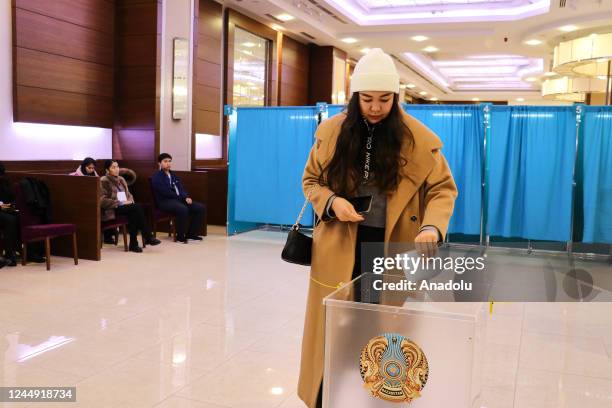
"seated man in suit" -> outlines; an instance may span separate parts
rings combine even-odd
[[[154,195],[160,210],[172,214],[176,217],[177,240],[181,242],[186,243],[188,239],[197,240],[203,240],[198,234],[202,225],[206,208],[202,203],[193,201],[185,190],[180,180],[171,170],[172,156],[167,153],[161,153],[158,158],[158,162],[160,170],[155,173],[152,178],[152,187]]]

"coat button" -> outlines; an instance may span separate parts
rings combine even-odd
[[[417,216],[414,215],[410,217],[411,221],[416,222],[417,220]]]

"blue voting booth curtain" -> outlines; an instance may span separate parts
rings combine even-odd
[[[343,111],[346,107],[345,105],[327,105],[327,117],[330,118],[335,115]]]
[[[313,107],[268,107],[264,108],[237,108],[237,122],[235,138],[235,157],[230,157],[230,166],[234,166],[235,184],[234,182],[235,208],[234,216],[236,221],[292,225],[295,221],[304,201],[301,182],[304,166],[313,143],[317,122],[317,110]],[[301,222],[305,227],[313,224],[312,211],[307,209]]]
[[[405,110],[423,123],[439,136],[443,143],[442,151],[448,162],[459,192],[455,205],[454,212],[449,225],[448,233],[458,233],[475,235],[480,234],[481,224],[481,215],[483,168],[484,111],[482,105],[457,105],[453,106],[435,105],[404,105]]]
[[[488,142],[489,192],[487,228],[489,235],[551,241],[566,241],[570,239],[572,198],[573,168],[575,159],[576,137],[576,116],[574,107],[561,107],[491,106],[491,136]]]
[[[583,190],[583,211],[584,219],[583,242],[592,243],[612,243],[612,108],[603,106],[586,106],[582,123],[583,128],[582,139],[582,158]]]

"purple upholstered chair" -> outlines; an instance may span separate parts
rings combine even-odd
[[[50,271],[50,239],[62,236],[72,235],[74,263],[78,266],[77,237],[75,224],[43,224],[41,217],[33,213],[27,204],[20,186],[17,182],[15,186],[16,202],[16,206],[20,213],[20,222],[22,249],[22,265],[26,265],[27,259],[27,244],[32,242],[45,241],[46,267]]]
[[[169,236],[173,236],[173,240],[176,242],[177,238],[176,229],[176,223],[174,215],[165,212],[159,209],[155,194],[153,188],[152,182],[152,178],[149,178],[149,184],[152,197],[153,201],[153,208],[151,212],[152,220],[152,227],[154,236],[156,239],[157,225],[159,222],[168,221],[170,227]]]

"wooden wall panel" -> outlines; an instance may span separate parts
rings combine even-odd
[[[116,3],[116,17],[115,66],[116,70],[115,91],[115,119],[113,135],[113,158],[131,162],[133,166],[154,167],[159,146],[160,73],[162,4],[161,0],[126,0]]]
[[[279,89],[279,105],[286,106],[303,106],[308,105],[309,57],[307,46],[287,36],[282,37],[281,57],[279,69],[280,84]]]
[[[333,80],[333,47],[329,46],[323,47],[312,44],[309,47],[309,95],[308,99],[309,105],[314,105],[318,102],[324,102],[331,103]]]
[[[221,65],[222,61],[222,56],[221,52],[222,46],[221,41],[212,37],[205,36],[200,34],[198,37],[198,44],[197,51],[196,55],[199,60],[207,61],[217,65]]]
[[[198,0],[194,20],[194,25],[196,32],[193,54],[195,56],[194,64],[193,98],[192,115],[193,119],[192,162],[196,161],[195,152],[195,133],[201,133],[217,135],[221,136],[222,104],[221,94],[223,89],[222,76],[222,51],[223,9],[222,5],[212,0]]]
[[[227,204],[228,182],[228,171],[227,167],[204,167],[201,169],[197,169],[206,171],[208,175],[207,186],[207,220],[208,224],[226,226],[227,220]]]
[[[194,128],[197,129],[197,133],[201,133],[215,135],[219,135],[220,133],[219,112],[213,112],[195,109],[192,116]]]
[[[212,63],[202,59],[199,59],[196,64],[194,68],[194,82],[198,85],[203,85],[216,88],[221,89],[222,85],[222,68],[220,64]]]
[[[207,110],[205,111],[215,112],[219,113],[221,111],[220,102],[221,92],[218,87],[213,87],[201,85],[196,85],[196,91],[194,101],[196,109]]]
[[[113,102],[112,98],[94,96],[90,95],[21,86],[15,88],[16,94],[14,116],[19,121],[37,123],[48,123],[66,125],[74,125],[111,128],[113,121]]]
[[[323,102],[332,103],[333,83],[333,70],[335,57],[347,60],[347,56],[346,52],[331,46],[318,46],[310,43],[309,48],[309,94],[308,101],[311,106],[319,102]]]
[[[156,67],[150,66],[122,66],[116,70],[115,82],[116,86],[116,94],[117,100],[128,99],[146,99],[159,98],[159,93],[160,89],[156,86],[157,76],[157,71]]]
[[[15,2],[16,7],[25,10],[44,15],[71,23],[100,31],[109,34],[113,34],[114,8],[114,1],[103,0],[17,0]]]
[[[100,127],[111,128],[113,124],[114,98],[114,2],[107,0],[58,0],[54,1],[34,0],[13,0],[13,111],[14,121]]]
[[[97,63],[109,66],[113,66],[113,36],[103,32],[66,22],[58,19],[16,8],[15,13],[15,29],[16,33],[15,46],[21,48],[25,48]]]
[[[37,172],[44,173],[67,174],[73,172],[80,165],[80,161],[70,160],[40,160],[38,161],[3,161],[7,171],[16,172]],[[100,160],[97,167],[102,168],[103,160]]]
[[[118,7],[122,10],[116,16],[116,24],[120,31],[122,36],[157,35],[161,32],[161,19],[157,19],[158,7],[158,2],[154,0],[141,2],[142,3],[134,2],[131,3],[119,0]]]
[[[17,73],[16,84],[21,86],[55,90],[82,94],[102,96],[113,98],[113,71],[106,66],[53,54],[21,48],[16,48],[17,59],[22,63]],[[41,69],[41,67],[53,67],[53,69]]]

